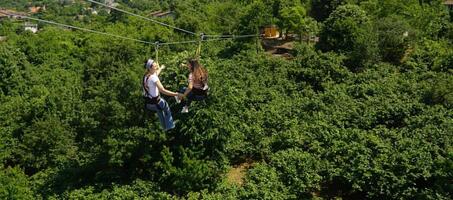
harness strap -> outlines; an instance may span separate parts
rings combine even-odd
[[[162,108],[159,104],[159,102],[162,100],[158,97],[152,98],[144,97],[145,105],[149,104],[151,105],[155,105],[158,110],[162,110]]]
[[[149,89],[147,83],[150,76],[149,74],[145,74],[143,78],[143,88],[145,91],[145,96],[147,97],[151,96],[149,93]]]
[[[205,37],[204,33],[201,33],[200,35],[200,39],[198,43],[198,47],[195,54],[196,59],[200,59],[200,58],[202,43],[203,42]]]
[[[151,97],[153,96],[149,93],[149,89],[147,83],[150,76],[149,74],[145,75],[144,74],[143,81],[143,88],[145,92],[145,98],[144,96],[145,101],[145,104],[151,104],[156,105],[156,106],[159,110],[163,110],[162,109],[159,104],[160,100],[161,100],[159,96],[155,97]]]
[[[208,90],[205,90],[197,88],[192,88],[193,95],[194,94],[200,96],[207,96],[207,94]]]
[[[159,41],[156,41],[155,44],[155,59],[158,64],[159,62],[158,63],[159,60],[159,45],[160,47]]]

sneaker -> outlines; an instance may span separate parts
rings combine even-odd
[[[166,129],[164,129],[164,132],[166,132],[174,128],[174,126]]]
[[[179,96],[174,96],[176,102],[179,104],[181,101],[178,97]]]
[[[182,110],[181,109],[181,113],[188,113],[189,112],[188,107],[189,106],[184,106]]]

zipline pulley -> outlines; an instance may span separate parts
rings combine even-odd
[[[205,38],[205,34],[203,33],[201,33],[200,36],[200,38],[197,50],[196,51],[196,59],[199,60],[200,58],[202,43],[203,42]]]

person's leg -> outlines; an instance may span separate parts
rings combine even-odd
[[[165,115],[164,112],[161,110],[159,110],[155,112],[157,113],[162,129],[163,128],[165,131],[166,129]]]
[[[153,104],[146,104],[146,108],[151,111],[153,111],[157,113],[160,123],[163,129],[165,129],[166,126],[164,116],[164,112],[160,109],[157,108],[157,105]]]
[[[205,95],[194,95],[192,99],[195,101],[202,101],[206,99],[208,97]]]
[[[163,99],[162,98],[159,102],[159,105],[161,109],[163,116],[165,127],[164,129],[165,131],[171,129],[175,126],[173,121],[171,111],[169,106],[167,102]]]
[[[190,111],[188,110],[190,105],[193,100],[194,95],[192,91],[190,92],[189,93],[184,100],[182,104],[183,106],[182,111],[181,109],[181,113],[187,113]]]
[[[189,107],[194,99],[194,95],[195,96],[192,90],[186,97],[184,102],[183,105]]]
[[[191,102],[192,100],[193,102],[193,92],[191,91],[184,99],[182,103],[182,104],[185,108],[185,106],[190,106]],[[186,92],[187,87],[181,87],[179,91],[179,93],[184,94],[185,90]]]

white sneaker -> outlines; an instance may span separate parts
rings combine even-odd
[[[178,97],[179,96],[174,96],[176,102],[179,104],[181,101]]]
[[[181,113],[188,113],[189,112],[188,107],[189,106],[184,106],[182,110],[181,109]]]

